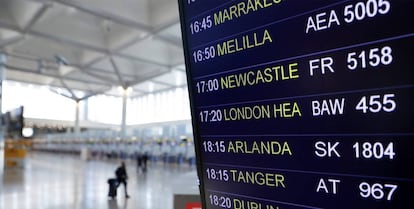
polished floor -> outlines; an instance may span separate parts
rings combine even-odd
[[[113,200],[108,197],[108,188],[107,179],[115,176],[114,171],[121,161],[117,160],[81,160],[79,156],[64,154],[58,154],[33,152],[28,154],[24,169],[7,169],[3,171],[0,192],[0,209],[133,209],[173,209],[173,194],[198,194],[197,180],[195,168],[186,164],[181,165],[156,163],[150,163],[147,173],[137,170],[136,162],[131,160],[126,161],[129,178],[127,188],[131,198],[125,199],[123,184],[118,189],[118,197]]]

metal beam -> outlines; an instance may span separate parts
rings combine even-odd
[[[18,32],[22,34],[26,34],[54,41],[60,43],[75,46],[75,47],[84,49],[97,52],[99,53],[117,56],[123,58],[140,62],[148,64],[155,65],[159,67],[170,67],[167,65],[150,60],[148,60],[141,58],[129,55],[124,54],[117,52],[111,53],[108,49],[97,46],[91,45],[92,44],[83,43],[60,37],[49,34],[43,33],[44,32],[30,30],[25,33],[25,32],[16,26],[0,22],[0,28],[4,28],[10,30],[12,30]]]
[[[144,94],[132,97],[130,98],[137,98],[151,94],[155,94],[171,90],[171,89],[175,89],[180,88],[187,87],[187,84],[183,84],[183,85],[176,86],[173,88],[163,89],[151,92],[145,93]]]
[[[173,87],[175,88],[163,89],[152,92],[154,93],[158,93],[168,91],[168,90],[180,88],[187,87],[187,84],[183,84],[181,85]]]
[[[40,19],[50,6],[49,4],[43,4],[43,6],[34,14],[32,18],[24,28],[23,31],[23,33],[25,33],[32,28],[33,25]]]
[[[72,97],[61,93],[53,89],[49,88],[50,92],[51,90],[52,92],[65,97],[73,100],[73,98]]]
[[[64,81],[62,77],[61,76],[59,80],[66,90],[68,90],[71,95],[71,99],[75,100],[76,101],[78,99],[76,95],[74,93],[71,88],[68,87],[68,86]]]
[[[149,92],[144,90],[138,89],[133,89],[134,92],[139,92],[143,94],[146,94],[151,92]]]
[[[109,59],[116,74],[118,78],[120,84],[125,90],[127,86],[123,79],[117,66],[113,58],[111,56]]]
[[[91,66],[95,64],[97,64],[96,63],[108,58],[110,56],[104,55],[106,56],[99,57],[82,66],[81,65],[73,64],[70,65],[78,68],[83,69],[86,71],[97,71],[108,74],[113,74],[113,72],[110,72],[104,69],[102,69],[96,68]],[[123,73],[120,75],[130,77],[134,76],[136,75]],[[169,66],[168,65],[164,65],[161,67],[165,68],[169,68]]]
[[[27,34],[34,36],[40,37],[44,39],[50,40],[63,44],[65,44],[77,47],[78,48],[85,49],[101,53],[106,54],[106,53],[110,53],[108,49],[102,48],[98,46],[90,45],[92,44],[83,43],[72,40],[49,34],[43,33],[44,32],[29,30],[31,31],[27,31]]]
[[[150,26],[130,20],[126,18],[110,13],[104,11],[86,7],[85,5],[79,2],[74,1],[60,0],[55,0],[55,2],[57,2],[63,5],[64,5],[78,9],[80,11],[96,16],[113,21],[114,22],[136,29],[141,30],[147,31],[151,31],[152,28]]]
[[[114,80],[104,76],[102,76],[94,72],[95,71],[104,72],[102,73],[110,74],[114,74],[101,69],[95,68],[88,68],[92,70],[87,70],[76,64],[71,64],[70,66],[77,68],[77,69],[86,74],[98,79],[102,81],[109,82],[107,83],[98,83],[101,85],[111,85],[115,82]],[[34,61],[39,62],[39,60],[42,60],[51,63],[55,63],[55,60],[52,60],[44,58],[35,58],[34,56],[27,54],[19,52],[16,52],[20,54],[14,54],[0,51],[0,52],[5,54],[8,56],[14,57],[20,59]],[[38,71],[37,70],[38,74],[46,75],[53,75],[51,74],[42,74],[42,72]],[[83,81],[79,80],[78,82],[84,82],[91,83],[88,81]],[[55,68],[56,71],[59,68]],[[51,69],[50,66],[49,69]]]
[[[124,25],[134,29],[140,30],[148,33],[155,36],[158,36],[158,39],[167,43],[171,44],[175,46],[182,47],[181,42],[172,41],[169,39],[158,35],[159,32],[172,25],[170,22],[162,26],[155,29],[148,25],[131,20],[118,15],[93,8],[86,7],[83,3],[75,1],[60,0],[48,1],[51,2],[56,2],[65,6],[71,7],[88,14],[112,21],[116,23]],[[31,0],[33,1],[45,3],[45,0]],[[174,19],[171,23],[179,23],[179,20]]]
[[[110,90],[112,88],[110,87],[108,88],[104,88],[100,91],[90,91],[90,94],[86,95],[83,97],[79,98],[79,101],[81,101],[93,96],[97,95],[102,94]]]
[[[81,72],[96,78],[103,81],[108,82],[110,82],[106,84],[110,85],[116,83],[116,81],[107,77],[101,75],[95,72],[101,72],[101,73],[113,75],[114,74],[113,72],[109,72],[99,68],[89,67],[83,67],[77,64],[70,64],[70,66],[74,67],[81,71]],[[35,56],[25,53],[17,51],[16,52],[20,54],[14,54],[0,51],[0,52],[5,54],[8,56],[14,57],[20,59],[28,60],[37,62],[41,60],[51,63],[55,63],[55,60],[53,60],[45,58],[36,58]],[[122,76],[123,76],[131,77],[135,75],[126,74],[122,74]]]
[[[173,19],[168,22],[167,22],[162,25],[161,25],[154,29],[155,34],[156,33],[160,33],[159,32],[164,30],[169,27],[171,27],[171,26],[176,24],[180,24],[180,21],[178,16],[176,19]]]
[[[183,47],[182,42],[181,40],[177,39],[176,39],[165,37],[161,35],[157,35],[155,38],[164,42],[166,42],[170,44],[179,48],[182,48]]]
[[[131,60],[133,60],[144,63],[157,66],[159,67],[168,68],[171,66],[161,63],[160,63],[153,61],[140,58],[125,54],[117,52],[111,54],[122,58],[123,58]]]
[[[168,71],[162,71],[148,77],[144,77],[146,78],[136,80],[130,84],[130,86],[134,86],[141,83],[148,81],[152,81],[150,80],[152,79],[165,74],[171,72],[171,70],[166,70]]]
[[[173,24],[179,23],[179,19],[174,19],[174,20],[155,29],[150,26],[120,16],[100,10],[98,10],[95,8],[89,8],[80,2],[63,0],[30,0],[36,2],[47,3],[56,2],[62,5],[69,7],[74,8],[85,13],[109,20],[114,22],[120,24],[127,26],[131,28],[143,31],[149,33],[149,35],[157,36],[159,40],[173,45],[181,48],[183,43],[179,42],[173,41],[167,38],[158,35],[158,33]]]
[[[106,58],[107,58],[107,55],[105,54],[103,55],[98,57],[94,59],[83,65],[83,68],[88,68],[101,61]]]
[[[57,75],[42,73],[37,72],[39,71],[34,71],[26,68],[16,67],[18,66],[5,65],[5,66],[8,70],[12,70],[21,72],[34,74],[37,75],[49,77],[53,78],[58,79],[61,77]],[[89,83],[97,85],[107,86],[111,84],[105,83],[104,83],[88,80],[75,79],[73,78],[65,77],[65,80],[68,80],[76,82],[85,83]]]
[[[173,25],[178,24],[180,23],[179,19],[175,19],[171,21],[166,23],[165,24],[158,27],[154,30],[152,34],[153,34],[160,40],[168,43],[179,48],[181,48],[183,47],[182,40],[177,40],[165,37],[159,34],[162,31]]]
[[[118,97],[121,95],[118,93],[112,93],[111,90],[113,88],[109,88],[104,91],[103,91],[96,94],[103,94],[116,97]],[[136,92],[138,91],[143,92],[139,90],[134,89],[136,90],[132,90]]]
[[[137,42],[144,40],[152,36],[157,36],[157,34],[174,24],[180,23],[179,22],[179,20],[174,20],[170,22],[152,31],[154,32],[151,33],[149,32],[144,35],[141,34],[124,44],[115,48],[112,52],[117,52],[121,51]],[[85,67],[89,67],[98,62],[103,60],[103,59],[107,58],[107,55],[103,55],[103,56],[97,58],[84,65]],[[182,48],[182,44],[180,41],[179,47]],[[161,38],[159,39],[162,39],[162,37],[160,36]]]
[[[103,76],[91,71],[89,71],[79,68],[79,69],[81,72],[91,76],[99,79],[105,81],[109,82],[110,85],[112,85],[115,81],[111,79],[104,76]]]
[[[154,80],[150,80],[151,82],[156,83],[162,85],[173,87],[175,87],[175,85],[168,83],[160,81]]]
[[[137,57],[129,57],[127,58],[125,57],[126,55],[119,52],[130,46],[138,42],[146,39],[152,35],[150,34],[148,34],[143,36],[141,35],[140,35],[136,37],[124,44],[112,50],[112,54],[114,55],[128,59],[137,59]],[[103,56],[95,58],[86,64],[85,63],[84,67],[88,68],[93,65],[107,58],[108,58],[108,54],[104,54]],[[140,62],[146,63],[151,62],[148,64],[156,65],[162,67],[170,67],[170,66],[163,64],[146,60],[136,60]]]
[[[104,90],[98,91],[93,91],[85,89],[77,89],[84,92],[91,92],[93,93],[80,98],[74,97],[76,98],[72,98],[66,95],[66,97],[73,99],[77,101],[79,100],[80,101],[95,95],[102,94],[108,91],[112,88],[112,86],[110,87],[106,87],[102,89]],[[75,95],[66,84],[62,83],[62,80],[61,82],[62,86],[55,86],[53,87],[61,87],[63,86],[65,88],[73,95]],[[67,79],[66,77],[66,80],[72,80],[76,82],[84,82],[71,79]],[[32,82],[41,85],[46,85],[40,82]],[[25,71],[24,71],[20,68],[16,71],[27,72],[25,69]],[[12,66],[8,66],[6,65],[5,67],[10,70],[11,69],[10,67]],[[108,86],[97,83],[95,83],[93,84],[97,85]],[[59,79],[55,76],[52,77]],[[20,82],[22,81],[14,80]],[[34,73],[32,72],[28,72],[29,73]],[[15,70],[17,69],[13,69],[11,70]],[[10,79],[13,80],[15,79]],[[13,66],[12,68],[14,68]],[[38,74],[37,72],[36,74]],[[44,74],[43,76],[45,76]],[[90,81],[89,83],[91,83]]]
[[[23,35],[19,35],[19,36],[11,38],[7,40],[0,42],[0,48],[3,48],[8,46],[9,45],[17,44],[18,43],[26,39],[25,38]]]
[[[9,24],[2,22],[0,22],[0,28],[4,28],[10,30],[12,30],[21,34],[26,34],[54,41],[60,43],[76,46],[76,47],[90,50],[103,53],[108,53],[109,51],[105,49],[88,44],[84,43],[82,43],[67,39],[49,34],[43,33],[39,31],[35,31],[31,30],[25,31],[21,29],[17,26]]]
[[[83,67],[79,65],[75,64],[69,66],[71,66],[76,67],[84,73],[88,74],[92,76],[95,76],[100,79],[106,81],[113,83],[115,83],[117,82],[113,79],[108,78],[97,73],[95,72],[99,72],[103,74],[107,74],[113,76],[114,76],[115,73],[114,72],[110,72],[103,69],[91,67]],[[135,76],[135,75],[123,73],[121,73],[121,76],[127,77],[131,77]]]
[[[137,42],[142,40],[146,38],[147,34],[146,36],[139,35],[126,43],[114,49],[112,52],[118,52],[136,43]],[[84,67],[87,68],[107,58],[109,56],[106,54],[102,55],[104,56],[98,57],[90,61],[86,64],[85,63]]]

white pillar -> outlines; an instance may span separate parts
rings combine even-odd
[[[5,54],[0,53],[0,113],[2,113],[2,91],[3,85],[2,85],[3,83],[5,71],[6,58]]]
[[[80,134],[79,120],[80,106],[80,101],[76,101],[76,109],[75,113],[76,111],[75,115],[76,113],[75,118],[75,124],[74,131],[77,136]]]
[[[4,159],[4,141],[5,129],[4,125],[0,123],[0,179],[3,179]],[[5,75],[5,71],[6,57],[4,54],[0,53],[0,113],[2,116],[2,96],[3,82]],[[0,187],[2,187],[2,181],[0,181]]]
[[[83,108],[83,113],[82,120],[88,121],[89,104],[88,100],[90,99],[87,98],[83,100],[84,105]]]
[[[126,139],[126,115],[127,99],[128,94],[126,89],[123,90],[122,110],[122,114],[121,129],[121,139],[124,140]]]

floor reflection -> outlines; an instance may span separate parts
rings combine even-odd
[[[195,168],[187,165],[174,165],[150,164],[146,172],[138,171],[135,161],[126,161],[128,176],[128,193],[132,197],[125,199],[123,185],[118,188],[118,195],[116,199],[109,199],[108,194],[109,187],[106,180],[115,176],[115,170],[121,161],[115,160],[98,160],[82,161],[78,156],[43,153],[29,153],[25,169],[13,169],[4,171],[3,180],[3,185],[0,190],[0,209],[37,209],[41,208],[56,209],[137,209],[172,209],[173,194],[197,194],[198,192]]]

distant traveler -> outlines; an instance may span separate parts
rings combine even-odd
[[[142,171],[145,172],[147,171],[147,163],[148,159],[148,155],[145,151],[145,153],[141,153],[137,155],[137,161],[138,171],[141,171],[141,167],[142,167]]]
[[[140,171],[141,169],[143,158],[142,154],[140,153],[138,153],[137,156],[137,170]]]
[[[143,165],[143,171],[146,172],[147,170],[147,165],[148,157],[148,153],[146,152],[145,151],[142,157]]]
[[[118,188],[121,183],[125,184],[124,185],[125,193],[125,197],[128,198],[129,198],[129,196],[127,192],[127,183],[126,181],[128,177],[127,174],[125,166],[125,162],[122,161],[121,166],[117,168],[115,172],[118,184],[117,185]]]

